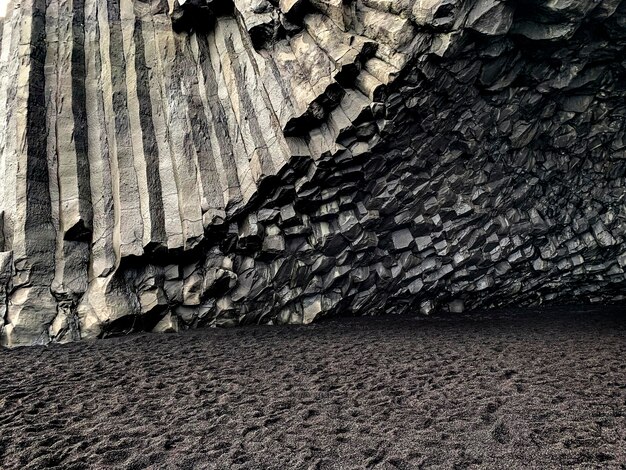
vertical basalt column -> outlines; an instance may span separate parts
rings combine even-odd
[[[16,162],[14,157],[15,151],[15,140],[16,122],[14,118],[16,91],[15,85],[19,68],[19,62],[16,58],[16,49],[20,39],[20,12],[12,3],[7,6],[7,16],[3,21],[3,30],[2,51],[0,55],[0,169],[2,177],[0,177],[0,200],[4,214],[3,221],[3,226],[5,245],[5,250],[11,250],[13,243],[13,229],[15,213],[15,194],[16,174],[15,170]]]
[[[218,59],[212,56],[209,44],[210,35],[195,36],[192,40],[197,41],[199,73],[200,78],[199,85],[210,129],[209,134],[215,146],[214,156],[217,173],[222,190],[225,208],[237,207],[241,204],[242,198],[235,161],[233,144],[230,135],[227,131],[225,109],[219,99],[217,78],[214,69],[214,61]]]
[[[110,101],[105,101],[105,111],[109,124],[109,140],[116,143],[112,148],[115,156],[113,164],[116,211],[116,230],[115,235],[118,239],[119,248],[116,250],[120,258],[131,255],[138,256],[143,255],[143,220],[141,212],[138,181],[134,158],[128,106],[128,96],[126,82],[126,62],[124,54],[123,28],[127,28],[129,24],[122,24],[120,12],[120,0],[111,0],[106,3],[107,11],[108,38],[105,42],[108,46],[107,62],[109,76],[105,76],[104,80],[110,88]]]
[[[149,11],[138,11],[140,6],[136,5],[136,11],[141,23],[141,43],[143,47],[142,53],[145,60],[145,84],[147,95],[143,95],[148,103],[146,110],[149,114],[144,122],[144,127],[154,131],[156,150],[156,159],[160,189],[160,193],[156,193],[156,186],[152,190],[155,196],[161,198],[162,213],[165,236],[164,246],[170,249],[179,249],[183,247],[183,229],[180,214],[178,193],[172,158],[172,149],[170,145],[170,134],[168,126],[167,105],[168,107],[167,93],[163,85],[164,68],[160,58],[159,43],[163,41],[162,36],[170,34],[163,22],[158,20],[166,6],[160,6],[160,13],[152,15]]]
[[[203,223],[207,228],[214,220],[225,218],[223,192],[218,178],[213,145],[211,141],[205,108],[206,98],[203,102],[201,97],[202,89],[199,82],[199,72],[197,66],[198,54],[197,43],[191,41],[196,36],[184,35],[177,42],[176,69],[181,78],[181,83],[186,84],[183,96],[186,101],[186,106],[188,129],[191,134],[193,147],[192,152],[197,173],[197,185],[200,191]]]
[[[202,220],[202,208],[195,162],[196,160],[188,116],[188,107],[187,96],[189,92],[188,84],[183,82],[184,73],[182,69],[182,62],[179,55],[186,38],[174,34],[170,29],[161,27],[157,36],[157,44],[164,73],[164,87],[166,95],[167,111],[167,124],[170,138],[172,163],[177,190],[183,234],[183,248],[192,249],[203,239],[204,231]],[[168,18],[159,18],[160,22]]]
[[[153,118],[151,97],[150,70],[147,65],[143,31],[143,20],[138,17],[134,19],[133,37],[137,101],[137,111],[139,122],[142,146],[142,153],[145,158],[145,177],[139,179],[145,181],[145,197],[147,201],[149,213],[144,216],[149,222],[144,233],[144,244],[147,248],[166,245],[167,239],[165,228],[164,207],[162,198],[163,192],[159,168],[159,151]]]
[[[85,74],[85,36],[84,29],[85,17],[84,12],[85,8],[84,0],[72,0],[72,28],[71,71],[71,110],[73,118],[73,132],[75,152],[75,160],[73,164],[75,168],[76,182],[76,198],[78,202],[78,218],[75,224],[67,229],[65,239],[90,239],[93,213],[91,195],[89,162],[88,155],[88,135],[86,125],[87,120]]]
[[[15,82],[6,85],[15,88],[15,133],[7,136],[8,140],[15,139],[15,186],[6,188],[7,192],[15,191],[12,235],[12,247],[15,266],[14,289],[10,296],[4,329],[8,344],[47,342],[49,326],[56,314],[56,302],[50,291],[50,287],[55,267],[54,260],[56,231],[53,227],[46,139],[45,65],[46,51],[46,0],[26,0],[14,14],[20,17],[19,44],[28,46],[14,49],[18,56],[12,59],[19,63]]]
[[[89,157],[86,82],[85,33],[85,0],[77,0],[65,3],[49,0],[46,12],[46,41],[47,45],[46,68],[46,89],[48,144],[48,154],[53,218],[57,232],[55,263],[55,277],[51,286],[52,291],[59,305],[58,313],[50,329],[51,337],[61,335],[69,329],[74,329],[71,337],[78,338],[75,312],[77,304],[87,288],[93,221],[93,211]]]

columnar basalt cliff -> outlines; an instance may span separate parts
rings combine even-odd
[[[195,0],[169,4],[162,0],[25,0],[11,5],[2,26],[0,63],[0,310],[2,343],[9,346],[98,337],[131,330],[165,331],[204,325],[310,322],[323,315],[445,310],[560,301],[624,301],[626,290],[626,53],[626,0]]]

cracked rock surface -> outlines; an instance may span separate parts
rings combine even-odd
[[[623,302],[626,289],[625,121],[626,111],[626,2],[621,0],[513,1],[485,0],[255,0],[166,2],[157,0],[27,0],[12,3],[2,24],[0,59],[0,307],[2,344],[10,346],[74,340],[136,330],[176,331],[182,328],[260,323],[308,323],[325,315],[447,311],[459,312],[469,308],[571,301]]]

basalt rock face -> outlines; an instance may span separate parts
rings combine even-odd
[[[193,0],[175,5],[156,0],[25,0],[10,6],[2,27],[0,62],[0,310],[2,343],[8,346],[90,338],[132,330],[167,331],[196,326],[256,323],[307,323],[326,314],[447,310],[560,301],[623,301],[626,290],[626,61],[626,1],[614,0],[335,0],[225,1]]]

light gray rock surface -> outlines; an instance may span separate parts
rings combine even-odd
[[[92,338],[136,330],[172,331],[201,325],[221,326],[251,323],[306,323],[333,313],[431,312],[558,301],[623,302],[626,294],[626,87],[626,1],[376,0],[189,0],[183,4],[153,0],[27,0],[12,3],[2,24],[0,54],[0,307],[2,344],[10,346]]]

